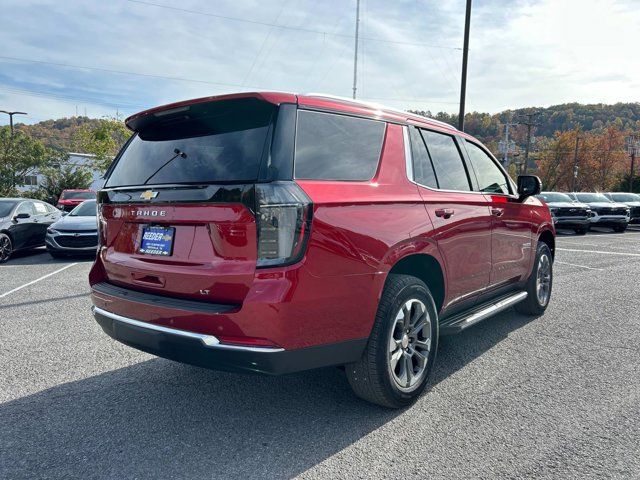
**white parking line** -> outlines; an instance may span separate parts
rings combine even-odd
[[[49,277],[61,272],[66,269],[78,264],[77,262],[65,266],[55,271],[38,278],[21,286],[15,288],[7,292],[0,294],[0,298],[3,298],[15,292]]]
[[[583,252],[588,253],[604,254],[615,255],[627,256],[640,257],[640,253],[613,252],[607,251],[588,250],[574,249],[560,248],[556,248],[556,250],[563,251]]]
[[[554,263],[566,265],[571,266],[578,267],[586,269],[602,271],[604,269],[592,267],[576,264],[561,261],[557,261],[557,259]]]

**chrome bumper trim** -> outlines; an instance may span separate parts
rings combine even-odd
[[[216,336],[186,331],[149,323],[122,316],[105,310],[92,305],[92,312],[109,318],[115,321],[144,329],[160,332],[185,338],[199,340],[205,347],[226,350],[244,351],[268,353],[279,352],[285,351],[283,348],[273,347],[254,347],[234,345],[222,344]]]

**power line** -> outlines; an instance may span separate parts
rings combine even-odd
[[[148,108],[148,105],[130,104],[119,102],[110,102],[98,99],[92,98],[45,92],[33,90],[20,89],[14,87],[0,86],[0,91],[2,91],[17,95],[22,95],[26,96],[52,98],[67,103],[74,104],[79,101],[85,103],[90,103],[103,106],[112,107],[122,107],[132,109]]]
[[[350,34],[330,33],[325,31],[300,27],[287,26],[278,24],[235,17],[194,10],[140,0],[125,0],[131,3],[142,5],[149,6],[187,13],[211,17],[231,21],[246,23],[283,29],[300,31],[310,33],[353,39],[356,37]],[[462,50],[458,47],[454,47],[416,42],[411,42],[391,40],[379,38],[367,37],[359,37],[362,39],[376,42],[396,44],[413,45],[433,48],[455,50]]]
[[[111,69],[100,67],[94,67],[82,65],[62,63],[5,56],[0,56],[1,60],[40,64],[69,68],[80,69],[126,75],[131,75],[149,78],[153,78],[206,84],[230,87],[245,87],[240,84],[233,83],[215,82],[206,80],[169,76],[157,74],[151,74]],[[254,85],[246,85],[250,88],[264,88]]]

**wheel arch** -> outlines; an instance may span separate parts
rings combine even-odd
[[[14,238],[10,231],[6,229],[2,229],[1,231],[0,229],[0,233],[7,235],[10,239],[13,245],[14,243]]]
[[[387,279],[389,274],[404,274],[413,276],[423,281],[429,288],[433,296],[437,311],[440,312],[444,303],[446,291],[445,275],[442,266],[436,257],[426,253],[412,253],[397,260],[391,267],[387,274]]]
[[[555,258],[555,236],[552,231],[548,229],[545,229],[540,232],[538,237],[538,241],[547,244],[550,250],[551,250],[552,258]]]

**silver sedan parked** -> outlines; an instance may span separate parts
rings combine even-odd
[[[90,254],[95,254],[98,244],[97,219],[97,208],[95,200],[88,200],[78,205],[68,214],[53,224],[47,229],[46,240],[46,247],[50,254],[56,258],[69,255]]]

